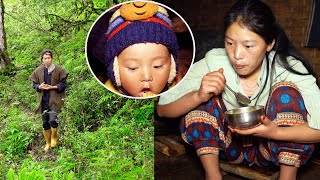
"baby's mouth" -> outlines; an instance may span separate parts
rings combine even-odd
[[[148,88],[144,88],[144,90],[143,88],[139,94],[140,97],[146,97],[155,96],[156,94],[151,91],[152,90]]]

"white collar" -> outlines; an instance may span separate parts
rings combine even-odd
[[[51,64],[47,69],[48,69],[48,74],[51,74],[52,72],[55,68],[55,64]]]

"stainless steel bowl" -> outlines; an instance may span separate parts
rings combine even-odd
[[[231,127],[241,129],[247,129],[252,128],[260,124],[260,119],[262,115],[265,115],[264,108],[263,106],[250,106],[246,107],[243,107],[235,109],[230,110],[225,113],[228,123]]]

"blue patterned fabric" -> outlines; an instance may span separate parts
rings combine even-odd
[[[314,144],[304,144],[282,141],[270,140],[252,136],[242,136],[231,132],[227,127],[228,125],[224,113],[226,109],[223,103],[221,96],[217,97],[213,97],[209,102],[202,104],[182,118],[180,127],[183,139],[195,148],[199,156],[205,154],[217,154],[223,159],[235,164],[251,165],[256,164],[263,167],[268,167],[274,165],[285,164],[298,167],[307,163],[314,150]],[[266,116],[280,126],[285,127],[285,126],[300,125],[306,123],[307,115],[302,96],[296,86],[291,83],[284,82],[276,84],[273,88],[266,108]]]

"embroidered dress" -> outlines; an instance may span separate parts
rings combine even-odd
[[[274,164],[279,165],[279,163],[290,165],[298,167],[306,163],[314,150],[314,145],[272,140],[251,136],[243,136],[233,133],[227,128],[228,124],[224,114],[226,108],[221,96],[211,98],[212,99],[206,103],[201,104],[198,108],[190,112],[182,119],[180,127],[183,139],[194,147],[198,155],[209,154],[216,154],[231,163],[238,164],[251,165],[256,164],[263,167],[268,167]],[[299,90],[293,83],[281,82],[273,86],[271,95],[266,107],[266,116],[271,120],[275,122],[280,126],[289,126],[307,123],[307,113],[303,99]]]

